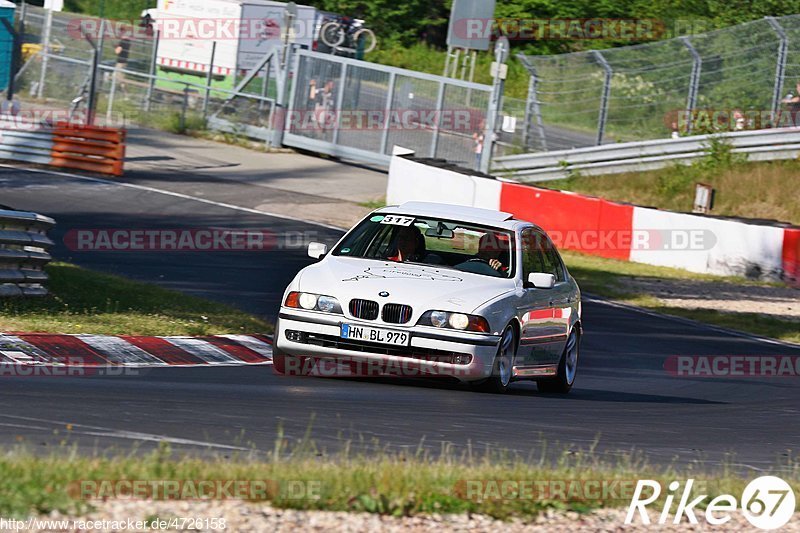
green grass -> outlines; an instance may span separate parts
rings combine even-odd
[[[228,480],[267,481],[265,495],[256,499],[284,508],[368,512],[394,516],[437,513],[480,513],[503,519],[514,517],[531,518],[548,509],[583,512],[602,507],[625,507],[631,496],[632,488],[607,500],[571,499],[554,495],[530,494],[516,497],[499,498],[487,491],[479,497],[480,491],[504,480],[545,483],[563,481],[575,484],[582,480],[629,483],[644,478],[657,479],[664,487],[672,480],[695,479],[696,492],[713,497],[723,493],[739,494],[752,476],[744,477],[729,467],[707,467],[701,464],[679,468],[652,466],[632,455],[610,458],[602,457],[592,449],[566,451],[554,458],[548,458],[543,444],[540,456],[522,456],[500,451],[466,449],[458,452],[446,447],[434,455],[420,448],[410,452],[390,452],[380,448],[356,453],[346,446],[343,451],[329,456],[305,441],[288,446],[283,438],[276,441],[275,451],[259,456],[254,452],[225,457],[178,456],[163,444],[154,452],[89,456],[77,454],[69,444],[70,427],[59,432],[63,438],[62,445],[49,455],[33,454],[24,444],[0,454],[0,515],[20,517],[53,512],[78,513],[91,509],[92,500],[79,497],[78,487],[87,487],[86,481],[120,480],[179,481]],[[795,457],[776,464],[776,473],[797,489],[800,484],[800,466]],[[287,490],[290,483],[307,488],[306,497],[293,497]]]
[[[783,287],[781,283],[768,283],[753,281],[737,277],[728,277],[694,273],[680,269],[661,267],[626,261],[609,259],[567,251],[561,253],[571,273],[579,284],[582,290],[590,294],[620,301],[655,311],[790,342],[800,343],[800,323],[795,320],[785,320],[754,313],[731,312],[702,309],[687,309],[666,305],[651,295],[633,292],[625,287],[625,280],[635,278],[648,278],[654,280],[689,280],[726,283],[738,285],[769,286]]]
[[[800,172],[800,161],[785,161],[750,163],[716,164],[706,161],[690,166],[676,166],[654,171],[596,176],[580,176],[548,182],[541,185],[554,189],[567,190],[624,202],[681,212],[692,211],[695,183],[707,183],[716,189],[713,214],[719,215],[778,220],[800,224],[800,195],[794,193]]]
[[[40,299],[5,299],[0,304],[0,331],[149,335],[201,335],[231,333],[269,333],[273,327],[263,320],[228,306],[149,284],[133,281],[122,277],[94,272],[67,263],[53,263],[48,266],[50,295]]]
[[[386,197],[382,197],[372,200],[365,201],[361,202],[358,202],[358,205],[372,210],[375,210],[386,206]]]

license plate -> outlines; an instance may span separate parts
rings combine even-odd
[[[410,334],[406,332],[376,328],[371,327],[341,324],[341,338],[355,340],[402,346],[408,346],[410,343]]]

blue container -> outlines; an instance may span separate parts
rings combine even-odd
[[[0,23],[0,91],[4,91],[7,89],[12,66],[13,54],[13,37],[8,31],[2,23]],[[4,0],[0,0],[0,18],[6,19],[14,28],[15,13],[16,5],[10,1]]]

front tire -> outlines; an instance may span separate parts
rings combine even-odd
[[[577,371],[580,341],[580,335],[576,327],[574,327],[568,338],[565,348],[558,365],[557,375],[553,378],[539,380],[537,384],[539,391],[551,393],[560,393],[564,394],[569,392],[573,386]]]
[[[474,387],[477,391],[499,394],[505,393],[511,383],[517,348],[516,335],[513,327],[509,324],[502,335],[498,351],[493,362],[492,374],[489,378],[474,385]]]

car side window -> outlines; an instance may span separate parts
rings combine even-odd
[[[542,254],[543,264],[543,268],[542,272],[550,273],[554,275],[556,282],[564,281],[565,279],[564,267],[556,250],[549,238],[542,233],[537,232],[537,240],[539,241]]]
[[[538,242],[537,233],[531,229],[523,230],[522,237],[522,260],[523,280],[527,280],[530,273],[543,272],[544,265],[542,252],[540,243]]]

